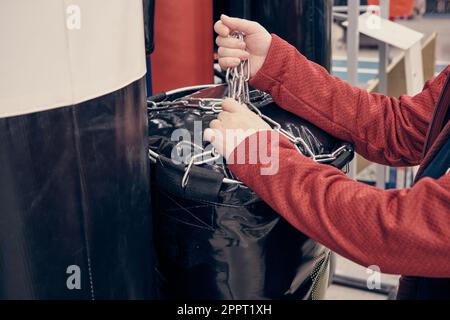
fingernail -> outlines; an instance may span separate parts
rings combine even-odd
[[[228,16],[224,14],[221,14],[221,18],[228,18]]]

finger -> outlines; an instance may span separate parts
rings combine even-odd
[[[203,136],[204,140],[210,142],[218,153],[222,155],[224,154],[224,137],[221,131],[217,129],[214,129],[208,128],[204,131]]]
[[[205,130],[203,136],[203,140],[208,142],[213,143],[215,139],[214,140],[215,134],[214,129],[208,128],[206,129]]]
[[[225,120],[229,119],[230,115],[230,113],[226,111],[223,111],[218,114],[217,119],[221,121],[225,121]],[[221,125],[222,127],[222,124]]]
[[[238,49],[231,49],[223,47],[219,47],[218,52],[218,54],[220,58],[231,57],[239,58],[241,60],[247,60],[249,57],[249,53],[246,51]]]
[[[218,47],[222,47],[234,49],[238,49],[245,50],[246,46],[245,42],[235,38],[229,37],[216,36],[216,43]]]
[[[226,98],[222,103],[222,109],[223,111],[227,111],[231,113],[237,112],[245,110],[249,110],[248,109],[245,105],[239,103],[235,100],[231,98]]]
[[[203,135],[203,140],[211,143],[214,147],[218,147],[221,149],[222,149],[223,141],[223,135],[221,130],[217,129],[208,128],[204,130]]]
[[[222,69],[225,70],[228,68],[232,68],[237,66],[241,63],[241,59],[240,58],[232,57],[226,57],[222,58],[219,58],[219,64]]]
[[[248,20],[244,19],[236,18],[229,17],[223,14],[221,16],[221,20],[224,26],[226,26],[229,30],[238,31],[242,32],[246,34],[251,34],[259,31],[259,24],[253,21]]]
[[[223,22],[220,20],[216,22],[214,26],[214,31],[218,34],[223,37],[228,37],[230,33],[230,29],[225,25],[224,26]]]
[[[215,119],[211,121],[209,127],[212,129],[216,129],[220,130],[224,128],[223,127],[222,124],[220,120]]]

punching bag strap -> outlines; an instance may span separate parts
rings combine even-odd
[[[223,174],[210,170],[195,166],[192,166],[189,171],[189,178],[184,185],[182,182],[186,172],[186,169],[184,165],[176,165],[169,159],[160,155],[156,161],[156,172],[155,183],[165,191],[180,197],[191,200],[217,202],[221,186],[224,178]]]
[[[344,151],[337,156],[335,160],[330,163],[330,165],[336,167],[336,168],[341,169],[347,166],[353,158],[354,156],[354,149],[352,145],[348,143],[344,143],[343,147]],[[347,173],[348,167],[347,169],[343,171]]]

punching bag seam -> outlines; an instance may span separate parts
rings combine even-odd
[[[88,270],[90,289],[91,299],[95,300],[94,282],[91,264],[91,258],[90,249],[87,231],[87,222],[85,218],[85,214],[89,211],[85,204],[86,204],[85,174],[80,164],[82,163],[81,155],[80,136],[80,132],[77,121],[76,112],[76,105],[72,110],[72,119],[74,130],[74,144],[76,151],[77,162],[80,180],[80,188],[81,190],[80,195],[82,199],[81,204],[82,216],[81,216],[83,232],[83,238],[85,243],[86,251],[86,255]]]

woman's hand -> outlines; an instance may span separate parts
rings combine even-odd
[[[218,115],[218,118],[210,123],[210,128],[206,129],[204,133],[204,140],[211,142],[216,150],[227,159],[239,144],[248,137],[258,131],[271,130],[270,126],[256,114],[248,109],[248,107],[235,101],[234,99],[228,98],[222,104],[223,111]]]
[[[251,76],[255,75],[263,65],[269,50],[271,43],[271,35],[266,29],[256,22],[243,19],[229,17],[223,14],[220,20],[215,23],[214,29],[217,34],[216,43],[218,46],[219,64],[223,70],[228,68],[237,66],[242,60],[250,59],[251,67]],[[230,37],[230,34],[234,31],[242,32],[245,36],[243,41]]]

